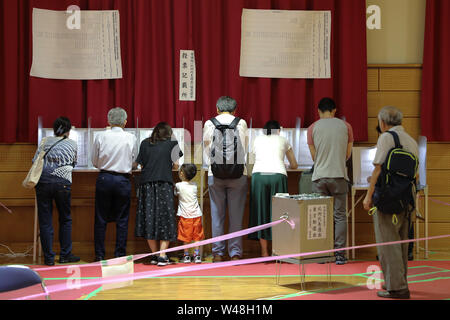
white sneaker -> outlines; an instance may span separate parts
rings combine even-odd
[[[183,264],[184,263],[186,264],[191,263],[191,257],[189,255],[185,255],[187,256],[184,256],[183,260]]]
[[[195,256],[194,259],[194,263],[198,264],[202,263],[202,261],[201,256]]]

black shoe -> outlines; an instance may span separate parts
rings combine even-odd
[[[336,259],[335,261],[336,265],[345,265],[347,262],[347,258],[346,260],[345,256],[341,255],[336,255]]]
[[[163,257],[159,256],[157,261],[157,265],[160,266],[165,266],[170,264],[170,261],[168,257]]]
[[[157,265],[158,263],[158,257],[154,255],[152,255],[148,257],[147,256],[146,260],[144,260],[143,264],[146,265]]]
[[[44,258],[44,264],[47,266],[54,266],[55,264],[54,260],[45,260]]]
[[[100,256],[96,256],[94,260],[94,262],[98,262],[106,260],[103,258],[105,257]]]
[[[72,254],[68,254],[70,255],[63,257],[64,256],[60,256],[59,262],[60,264],[71,263],[78,262],[80,261],[80,257],[76,256]]]
[[[392,291],[381,291],[377,292],[378,297],[384,298],[397,299],[409,299],[410,297],[410,293],[408,289],[404,289],[406,290]]]
[[[408,261],[413,261],[414,260],[414,256],[411,252],[411,254],[408,254]]]

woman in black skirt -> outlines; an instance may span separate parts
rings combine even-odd
[[[274,195],[278,193],[287,193],[287,172],[284,160],[287,157],[291,169],[297,169],[298,165],[292,147],[286,139],[280,135],[280,124],[276,121],[268,121],[264,128],[264,134],[256,138],[251,152],[255,158],[255,162],[252,173],[250,200],[250,205],[249,228],[265,224],[272,222],[271,202]],[[261,256],[265,257],[269,256],[268,247],[268,241],[272,241],[272,230],[270,228],[248,235],[249,239],[255,240],[259,240],[261,248]]]
[[[150,248],[151,252],[168,249],[170,242],[177,240],[177,231],[176,214],[174,206],[174,194],[172,170],[178,170],[178,161],[183,155],[177,141],[172,137],[173,133],[172,128],[166,123],[162,122],[156,126],[150,138],[144,140],[141,144],[139,153],[135,165],[142,165],[142,171],[139,179],[138,200],[136,219],[135,236],[145,238]],[[162,266],[169,264],[169,259],[166,254],[160,254],[159,258],[152,255],[150,263]]]

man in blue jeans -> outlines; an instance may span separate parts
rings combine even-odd
[[[131,195],[131,184],[130,179],[132,171],[132,165],[137,155],[136,137],[132,134],[124,131],[127,121],[127,115],[126,111],[120,108],[114,108],[108,112],[108,122],[112,129],[99,133],[95,138],[92,153],[92,162],[94,166],[100,170],[96,185],[94,238],[95,244],[95,261],[100,261],[105,260],[105,247],[104,243],[107,225],[110,222],[116,222],[116,244],[114,256],[119,257],[126,255],[126,248],[128,232],[128,225]]]
[[[212,226],[212,238],[224,235],[224,225],[227,207],[228,209],[229,227],[228,234],[242,230],[242,225],[248,189],[247,172],[244,159],[243,164],[243,170],[242,177],[232,178],[214,176],[213,171],[209,165],[208,174],[208,182],[210,198]],[[211,164],[211,149],[215,135],[216,127],[214,123],[224,125],[229,125],[239,120],[236,126],[237,131],[242,148],[241,150],[247,150],[248,141],[247,136],[248,127],[246,121],[237,119],[234,115],[237,107],[237,103],[233,98],[227,97],[221,97],[216,104],[218,116],[213,119],[206,121],[203,135],[205,147],[205,155],[208,160],[208,164]],[[243,253],[242,242],[242,237],[228,240],[228,255],[233,260],[237,260],[241,258]],[[213,262],[219,262],[223,260],[226,252],[226,245],[225,241],[217,242],[212,244]]]

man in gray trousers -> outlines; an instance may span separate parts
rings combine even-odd
[[[321,195],[334,197],[334,221],[335,249],[346,248],[347,232],[347,220],[346,211],[347,195],[349,191],[349,182],[346,165],[346,161],[350,158],[353,146],[353,130],[350,124],[335,117],[337,109],[334,101],[329,98],[325,98],[320,101],[318,108],[320,119],[309,127],[307,136],[309,148],[314,162],[314,171],[312,179],[312,191]],[[342,265],[346,263],[345,251],[339,251],[335,253],[336,265]]]
[[[377,150],[373,164],[375,167],[370,180],[370,185],[363,203],[365,210],[370,210],[373,205],[373,196],[377,180],[381,173],[383,164],[390,150],[396,146],[393,137],[386,131],[393,131],[397,133],[403,149],[418,156],[418,147],[417,143],[410,135],[406,133],[402,125],[403,114],[396,108],[389,106],[383,108],[379,113],[378,117],[379,125],[383,134],[379,138],[377,144]],[[410,294],[407,281],[408,261],[408,243],[385,246],[378,247],[378,255],[381,267],[383,272],[385,283],[383,287],[384,291],[377,292],[378,297],[401,299],[410,299]],[[393,218],[391,214],[387,214],[377,211],[373,217],[375,233],[377,243],[391,242],[405,240],[409,239],[408,234],[410,227],[411,220],[408,212],[403,212],[396,214],[397,218],[397,223],[393,223]]]
[[[211,148],[213,143],[216,126],[213,122],[219,123],[222,125],[229,125],[239,120],[236,127],[239,138],[242,144],[243,150],[247,150],[248,142],[248,128],[245,120],[236,118],[234,115],[237,107],[237,102],[232,97],[220,97],[216,105],[218,116],[206,122],[205,125],[203,135],[205,147],[204,154],[206,161],[209,165],[208,180],[211,210],[212,238],[224,235],[225,231],[224,226],[227,208],[228,208],[229,227],[228,234],[242,230],[243,217],[244,213],[248,190],[247,171],[244,161],[243,175],[238,178],[219,178],[214,175],[210,165],[212,163],[211,154]],[[242,242],[242,237],[228,240],[228,254],[231,260],[237,260],[241,258],[243,253]],[[223,260],[226,252],[226,245],[225,240],[212,244],[213,262],[219,262]]]

